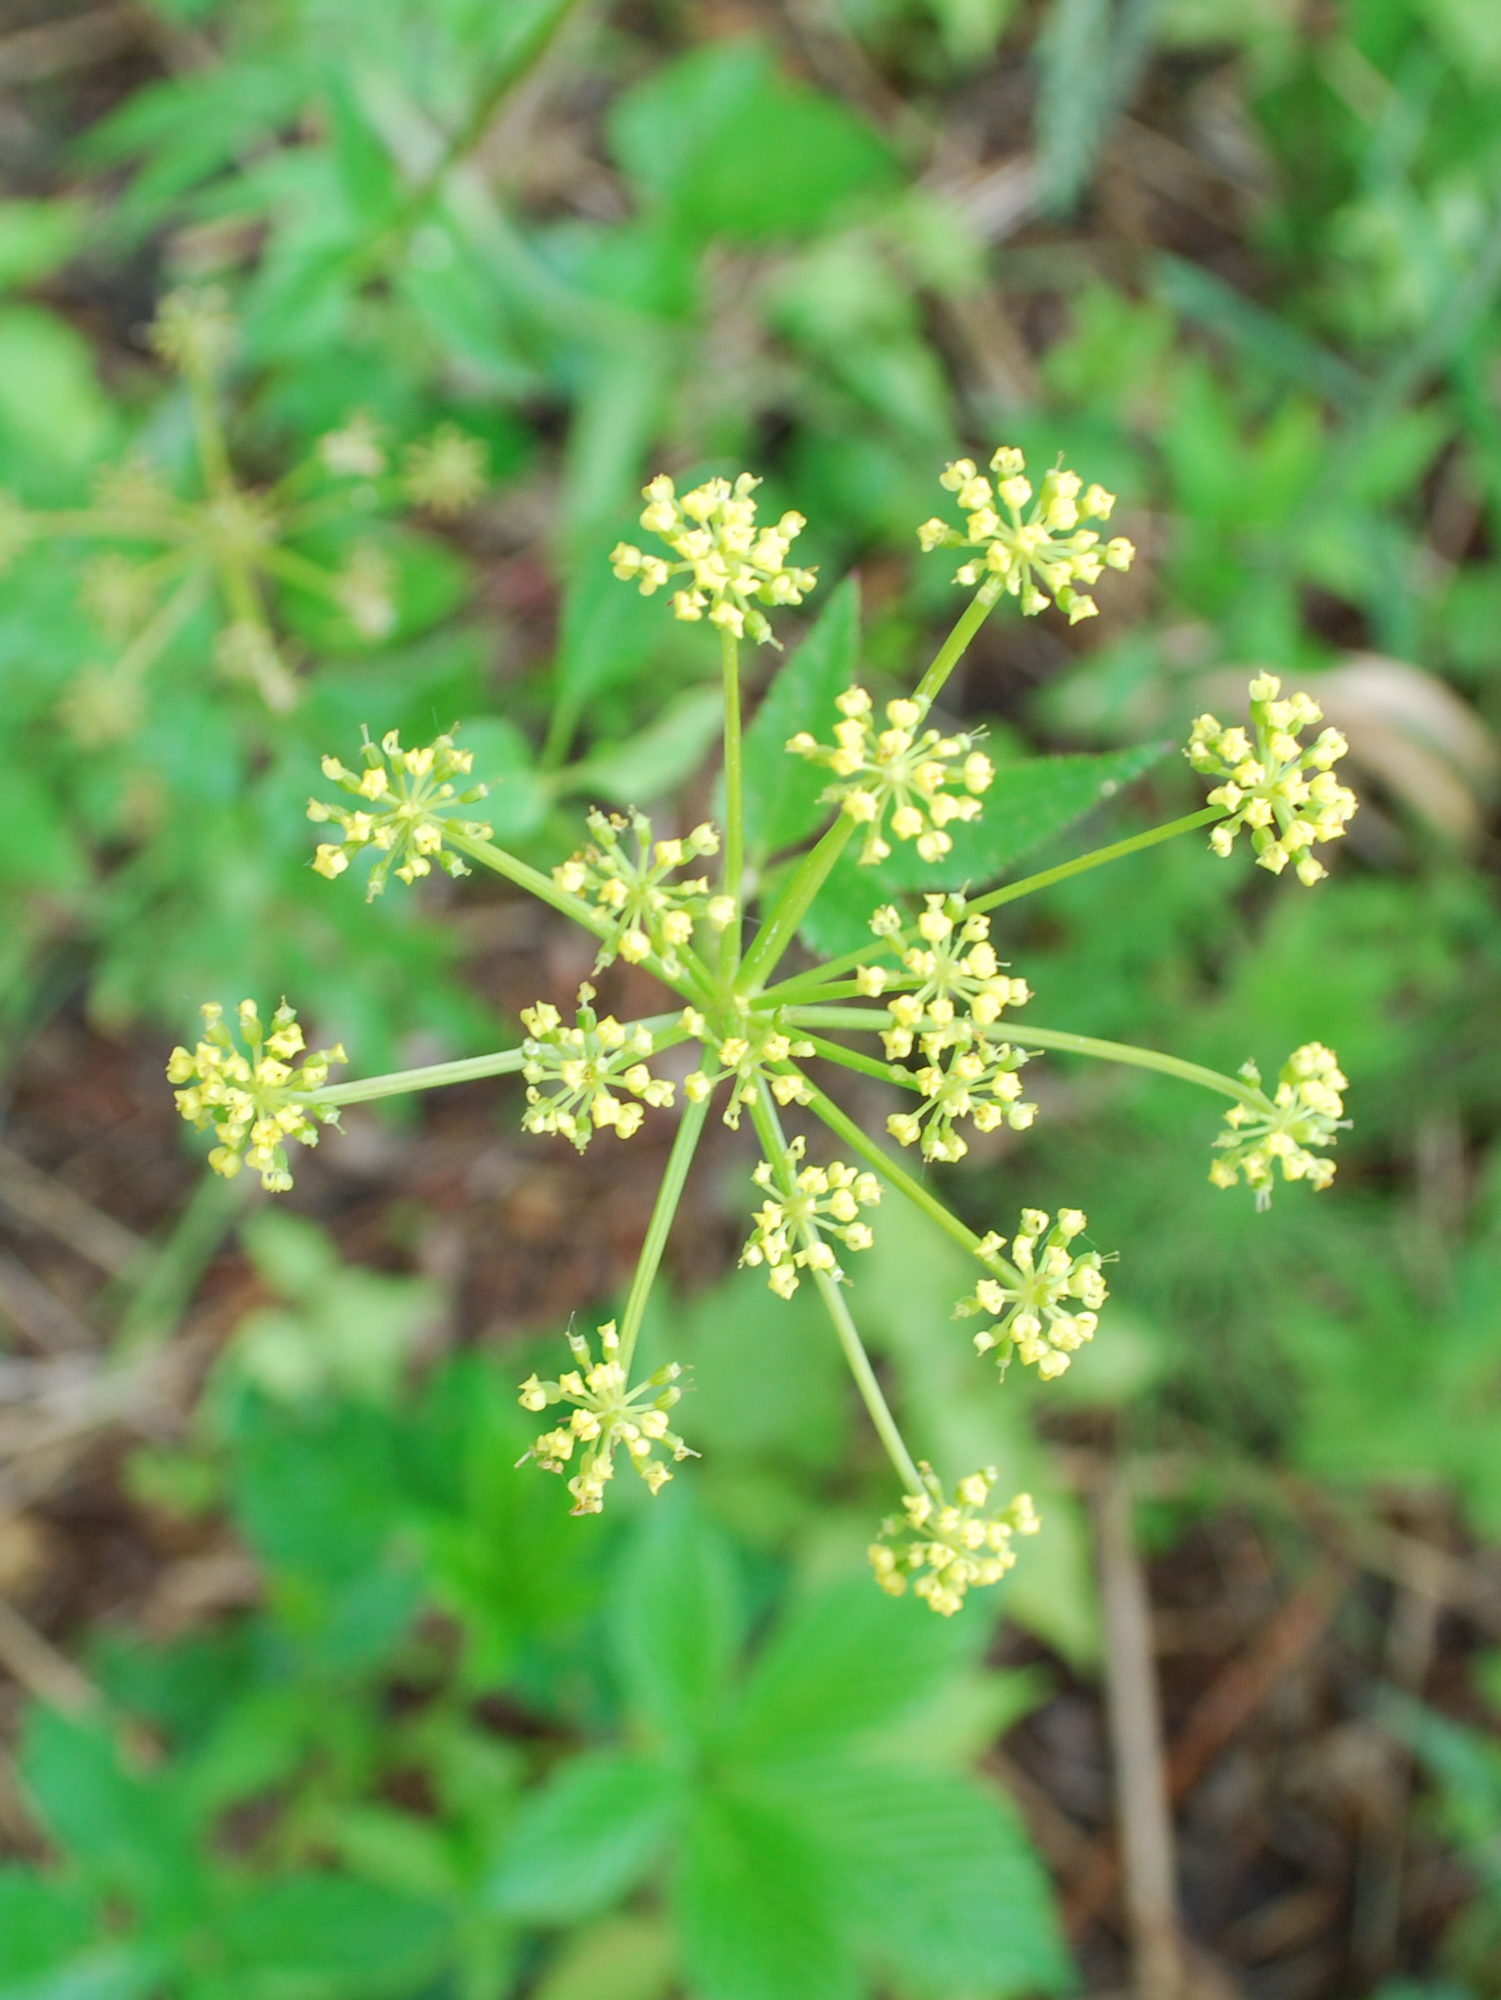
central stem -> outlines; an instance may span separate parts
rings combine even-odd
[[[627,1380],[647,1302],[661,1262],[672,1223],[712,1100],[706,1096],[701,1102],[686,1104],[658,1194],[621,1320],[619,1358]]]
[[[728,982],[738,966],[741,952],[744,861],[744,810],[742,728],[739,676],[739,643],[733,633],[721,628],[723,680],[724,732],[723,750],[726,803],[726,821],[723,857],[723,889],[735,902],[736,916],[724,935],[722,966]]]
[[[837,1279],[825,1271],[815,1270],[812,1275],[831,1319],[847,1363],[877,1434],[903,1484],[915,1495],[924,1495],[926,1490],[889,1407]],[[780,1123],[767,1088],[759,1087],[751,1108],[756,1127],[784,1194],[793,1191],[793,1173]],[[816,1226],[808,1222],[799,1227],[806,1246],[820,1239]]]

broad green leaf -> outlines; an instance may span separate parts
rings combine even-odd
[[[967,886],[973,893],[992,883],[1015,861],[1058,834],[1115,794],[1164,755],[1164,745],[1148,745],[1096,755],[1078,754],[1001,763],[977,821],[953,826],[953,851],[935,863],[924,862],[912,843],[894,842],[891,858],[869,868],[856,861],[859,834],[835,867],[803,926],[802,935],[814,949],[833,956],[869,942],[868,920],[875,907],[906,891]]]
[[[699,768],[710,746],[722,732],[723,696],[718,685],[688,689],[672,701],[653,723],[625,741],[593,750],[586,760],[560,775],[557,789],[565,794],[581,793],[626,806],[646,804],[671,792]]]
[[[739,1582],[729,1548],[680,1489],[673,1488],[658,1501],[640,1523],[617,1573],[612,1628],[617,1664],[630,1706],[653,1734],[681,1754],[695,1741],[702,1741],[718,1721],[725,1687],[741,1636]]]
[[[65,263],[78,247],[90,216],[86,204],[79,201],[14,200],[0,203],[0,289],[34,284]]]
[[[471,808],[462,809],[492,826],[494,837],[501,845],[522,839],[536,830],[546,816],[548,795],[535,766],[531,745],[521,730],[503,717],[483,716],[462,723],[457,739],[461,746],[474,752],[472,781],[490,786],[488,797]]]
[[[614,577],[606,558],[609,542],[596,540],[596,545],[579,552],[565,592],[560,628],[557,674],[557,696],[575,724],[589,700],[598,693],[630,681],[643,667],[661,631],[661,620],[671,615],[659,598],[649,599]]]
[[[435,1969],[449,1940],[451,1919],[441,1908],[361,1881],[332,1874],[288,1874],[254,1889],[215,1921],[215,1940],[235,1967],[240,1990],[251,2000],[371,2000],[378,1995],[405,1993]]]
[[[815,1768],[774,1781],[769,1793],[816,1845],[834,1885],[835,1906],[859,1954],[909,1990],[939,2000],[959,1992],[1029,1996],[1071,1989],[1074,1977],[1060,1934],[1048,1877],[1008,1801],[964,1777],[889,1767],[844,1765]]]
[[[143,1909],[167,1918],[192,1904],[199,1878],[186,1812],[161,1784],[128,1768],[107,1722],[95,1717],[76,1719],[39,1707],[28,1716],[21,1762],[24,1779],[48,1829],[87,1880],[121,1894]]]
[[[888,191],[897,183],[894,162],[878,137],[843,104],[779,75],[763,47],[743,40],[699,49],[659,72],[618,100],[609,124],[617,157],[636,180],[673,209],[691,231],[706,237],[723,234],[755,242],[805,234],[822,226],[855,195]]]
[[[663,2000],[675,1983],[676,1959],[671,1931],[663,1919],[629,1915],[608,1918],[570,1937],[549,1966],[534,2000]]]
[[[0,480],[33,499],[50,499],[60,475],[84,465],[105,449],[114,429],[114,417],[96,379],[92,350],[79,334],[59,317],[36,306],[13,304],[0,309]]]
[[[526,1805],[517,1821],[489,1893],[493,1906],[509,1915],[544,1923],[571,1922],[597,1914],[636,1887],[658,1861],[677,1817],[682,1794],[679,1782],[659,1763],[623,1753],[598,1753],[569,1760]]]
[[[875,1733],[929,1698],[984,1639],[979,1621],[939,1620],[914,1599],[893,1600],[872,1588],[868,1578],[860,1576],[826,1592],[790,1613],[760,1652],[725,1740],[725,1754],[748,1771],[767,1763],[829,1754],[835,1747]]]
[[[0,1869],[0,1997],[11,1985],[69,1962],[89,1944],[96,1934],[98,1911],[80,1885],[12,1864]]]
[[[852,1958],[842,1938],[834,1887],[815,1844],[797,1830],[785,1814],[731,1795],[711,1794],[704,1798],[688,1832],[675,1893],[682,1954],[691,1989],[702,2000],[855,2000],[861,1989]]]
[[[833,592],[811,632],[771,682],[744,736],[744,769],[748,851],[763,858],[806,839],[829,814],[817,802],[828,781],[828,772],[786,752],[785,743],[795,732],[806,729],[826,741],[837,715],[833,701],[854,679],[860,636],[860,595],[858,579],[849,576]]]

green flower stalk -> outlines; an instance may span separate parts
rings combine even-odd
[[[691,1450],[667,1423],[681,1393],[676,1366],[634,1377],[636,1339],[710,1110],[736,1131],[748,1113],[761,1147],[743,1259],[785,1300],[807,1282],[817,1291],[866,1412],[906,1496],[870,1548],[876,1582],[948,1616],[1012,1567],[1016,1541],[1038,1527],[1026,1494],[994,1508],[992,1470],[967,1474],[952,1491],[909,1448],[858,1330],[858,1292],[841,1260],[871,1246],[869,1212],[885,1197],[908,1200],[976,1262],[976,1281],[954,1316],[980,1319],[974,1349],[1056,1379],[1097,1332],[1107,1297],[1101,1252],[1081,1248],[1083,1212],[1024,1208],[1015,1238],[975,1233],[946,1203],[942,1186],[907,1170],[901,1148],[939,1167],[964,1157],[970,1131],[1027,1130],[1038,1108],[1023,1095],[1023,1066],[1049,1051],[1159,1072],[1232,1100],[1210,1175],[1220,1187],[1246,1180],[1264,1207],[1274,1173],[1325,1188],[1346,1085],[1332,1052],[1314,1042],[1294,1053],[1270,1097],[1251,1066],[1232,1078],[1170,1054],[1039,1024],[1003,1039],[1002,1018],[1033,998],[998,952],[994,912],[1053,883],[1208,824],[1219,853],[1247,826],[1263,866],[1318,879],[1308,848],[1342,833],[1354,801],[1329,775],[1344,743],[1330,730],[1305,750],[1296,737],[1318,711],[1265,675],[1251,685],[1253,737],[1201,717],[1187,750],[1194,767],[1217,780],[1207,808],[1000,888],[954,887],[874,908],[868,945],[785,978],[778,967],[857,828],[862,864],[877,866],[906,841],[931,865],[952,852],[951,824],[975,820],[1004,781],[971,735],[930,724],[931,707],[986,616],[1008,601],[1029,617],[1054,604],[1072,621],[1095,609],[1081,588],[1131,561],[1130,543],[1099,539],[1114,497],[1057,467],[1032,491],[1018,452],[1003,446],[986,476],[962,459],[942,475],[966,515],[964,531],[935,520],[919,531],[924,546],[970,549],[957,579],[975,593],[913,691],[876,706],[861,686],[838,696],[827,741],[801,730],[786,749],[830,771],[825,829],[768,892],[747,870],[739,646],[775,642],[767,612],[799,603],[817,579],[788,560],[803,517],[757,525],[753,477],[710,481],[680,497],[665,475],[646,486],[643,523],[669,555],[618,545],[614,571],[649,595],[675,583],[674,615],[717,627],[722,668],[725,823],[659,839],[641,812],[588,814],[589,841],[547,873],[492,843],[491,829],[461,814],[484,794],[452,737],[405,749],[394,732],[364,745],[362,771],[328,758],[323,769],[349,803],[312,802],[310,817],[344,835],[319,845],[312,866],[332,881],[367,847],[376,854],[370,889],[482,865],[560,912],[594,939],[601,970],[618,958],[652,976],[672,997],[668,1010],[634,1022],[597,1015],[586,983],[573,1025],[546,999],[523,1010],[521,1046],[385,1078],[327,1084],[337,1048],[292,1067],[302,1039],[285,1005],[266,1037],[247,1002],[244,1055],[212,1011],[206,1040],[171,1059],[184,1117],[216,1130],[211,1166],[230,1174],[247,1159],[273,1187],[289,1186],[284,1141],[312,1142],[342,1104],[482,1076],[521,1074],[524,1130],[583,1148],[598,1130],[628,1141],[656,1118],[678,1124],[621,1318],[599,1328],[598,1351],[570,1332],[576,1368],[520,1388],[527,1410],[568,1409],[525,1457],[568,1478],[577,1513],[599,1512],[621,1450],[654,1493]],[[875,1079],[905,1098],[877,1138],[806,1073],[813,1062]],[[325,469],[355,479],[383,476],[385,447],[372,426],[358,419],[323,441]],[[434,510],[467,491],[464,455],[451,440],[407,471]],[[695,1058],[679,1087],[648,1065],[678,1043]],[[349,601],[367,589],[373,621],[377,579],[349,571]],[[100,591],[129,598],[129,580],[101,576]],[[780,1114],[792,1109],[810,1129],[786,1136]]]

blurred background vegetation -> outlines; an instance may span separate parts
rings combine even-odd
[[[1128,1904],[1111,1771],[1134,1727],[1110,1605],[1145,1574],[1176,1824],[1185,1993],[1265,2000],[1484,2000],[1501,1993],[1501,940],[1494,816],[1501,706],[1501,8],[1486,0],[113,0],[78,9],[9,0],[0,31],[0,679],[0,1024],[6,1124],[0,1146],[0,1995],[5,2000],[667,2000],[955,2000],[1125,1989],[1145,1918]],[[950,1189],[974,1221],[1072,1201],[1120,1254],[1105,1332],[1061,1384],[985,1389],[946,1313],[959,1288],[942,1244],[888,1208],[854,1300],[923,1444],[941,1465],[995,1461],[1046,1516],[1000,1603],[943,1628],[855,1574],[889,1488],[816,1321],[732,1270],[752,1153],[722,1133],[694,1177],[657,1330],[696,1371],[683,1426],[705,1457],[659,1507],[570,1523],[552,1483],[511,1471],[527,1437],[512,1386],[575,1310],[610,1307],[639,1246],[653,1176],[520,1138],[516,1094],[483,1084],[387,1119],[351,1116],[274,1212],[200,1176],[159,1073],[202,998],[288,997],[365,1072],[511,1041],[520,1005],[570,996],[588,961],[550,918],[471,882],[365,906],[311,875],[303,807],[319,754],[393,725],[420,741],[460,720],[490,779],[497,836],[544,866],[571,850],[591,800],[707,811],[716,707],[701,648],[613,582],[603,561],[649,472],[753,469],[809,518],[809,558],[864,593],[868,671],[896,687],[952,607],[912,556],[943,459],[1007,440],[1113,486],[1142,558],[1089,625],[994,619],[951,700],[1007,756],[1168,742],[1264,667],[1311,687],[1350,739],[1364,806],[1330,885],[1287,895],[1188,840],[1059,888],[999,935],[1047,1020],[1232,1067],[1318,1037],[1339,1050],[1355,1121],[1330,1195],[1285,1190],[1267,1217],[1204,1182],[1214,1111],[1164,1079],[1047,1068],[1037,1131],[974,1148]],[[198,502],[190,400],[145,333],[163,295],[220,285],[241,326],[219,404],[238,485],[309,507],[256,611],[277,671],[248,661],[211,586],[167,620],[120,579],[140,544],[68,518],[144,479]],[[414,481],[335,500],[317,439],[366,411],[392,463],[444,424],[485,447],[489,487],[457,518]],[[1102,839],[1198,803],[1171,754],[1089,822]],[[389,616],[359,598],[357,547],[376,550]],[[617,967],[609,1004],[650,1012],[650,983]]]

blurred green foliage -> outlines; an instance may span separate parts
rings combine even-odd
[[[100,749],[59,727],[59,702],[111,642],[81,600],[82,547],[25,551],[0,582],[7,840],[0,844],[0,1029],[11,1052],[80,983],[100,1022],[182,1028],[200,997],[288,993],[373,1070],[414,1030],[467,1052],[491,1029],[437,902],[361,905],[310,876],[302,808],[318,755],[372,728],[466,727],[502,838],[543,866],[567,851],[588,800],[648,801],[694,776],[713,731],[698,655],[612,582],[602,558],[654,464],[753,465],[809,518],[826,606],[748,736],[764,861],[807,829],[806,773],[769,754],[799,706],[846,679],[859,641],[854,563],[868,575],[867,668],[893,672],[945,600],[906,560],[943,457],[1005,435],[1046,461],[1061,449],[1118,488],[1153,571],[1132,623],[1109,620],[968,698],[1015,769],[965,866],[991,875],[1134,779],[1109,814],[1122,833],[1195,801],[1184,771],[1152,749],[1252,668],[1336,678],[1366,800],[1359,846],[1318,896],[1278,898],[1190,842],[1062,886],[1004,941],[1046,1018],[1233,1068],[1317,1036],[1339,1049],[1355,1117],[1335,1192],[1258,1217],[1201,1179],[1213,1114],[1173,1083],[1127,1075],[1087,1087],[1067,1063],[1029,1143],[955,1184],[975,1218],[1077,1200],[1124,1257],[1111,1285],[1121,1313],[1068,1379],[1067,1407],[1116,1413],[1137,1441],[1292,1465],[1353,1505],[1378,1486],[1454,1489],[1474,1532],[1501,1536],[1494,1391],[1501,1363],[1501,937],[1486,830],[1500,724],[1501,42],[1492,0],[1341,0],[1311,25],[1279,0],[840,1],[852,104],[754,38],[694,43],[679,20],[550,0],[155,0],[163,34],[195,52],[85,133],[67,192],[0,204],[0,482],[31,506],[79,507],[104,463],[135,452],[191,484],[186,403],[140,349],[69,304],[146,258],[158,290],[184,276],[227,285],[244,331],[226,391],[236,466],[268,486],[358,408],[404,439],[451,419],[490,448],[490,526],[404,536],[398,624],[378,646],[282,603],[305,691],[288,718],[213,671],[206,613],[171,642],[136,730]],[[506,1367],[466,1355],[429,1370],[415,1404],[395,1394],[433,1304],[421,1285],[345,1268],[308,1224],[261,1218],[247,1243],[278,1300],[243,1323],[212,1378],[192,1448],[138,1458],[137,1491],[156,1506],[227,1506],[271,1580],[266,1612],[172,1646],[102,1645],[97,1712],[33,1718],[24,1771],[58,1864],[0,1874],[0,1997],[536,1995],[651,2000],[685,1969],[704,1998],[1046,1992],[1068,1980],[1040,1876],[1005,1804],[962,1772],[1009,1699],[977,1663],[984,1628],[957,1637],[839,1581],[858,1539],[840,1390],[809,1367],[799,1314],[737,1284],[685,1304],[706,1463],[700,1504],[603,1531],[509,1469],[524,1443]],[[1007,1608],[1080,1663],[1096,1643],[1083,1533],[1021,1394],[1010,1412],[974,1393],[934,1275],[943,1251],[885,1213],[861,1300],[934,1454],[1005,1462],[1040,1495],[1049,1539],[1008,1584]],[[995,249],[925,161],[932,128],[1001,62],[1035,75],[1038,232]],[[1120,109],[1151,63],[1218,206],[1176,246],[1095,255]],[[555,652],[537,660],[470,588],[497,546],[546,557],[563,589]],[[1488,1753],[1409,1717],[1459,1847],[1489,1855],[1498,1821]],[[1057,325],[1035,370],[1002,387],[954,360],[954,332],[993,302]],[[540,88],[582,200],[528,184],[529,92]],[[1465,1991],[1501,1991],[1488,1916],[1454,1942]],[[1063,751],[1073,795],[1029,800],[1026,757]]]

